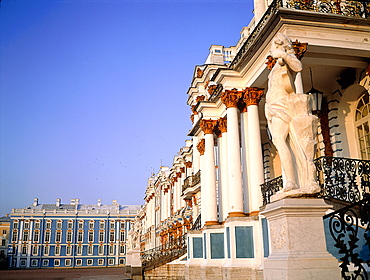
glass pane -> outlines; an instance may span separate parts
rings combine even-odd
[[[359,138],[363,138],[364,134],[363,136],[363,130],[362,125],[361,125],[357,127],[358,136]]]
[[[368,106],[366,106],[363,111],[362,113],[363,117],[367,116],[368,114]]]
[[[367,93],[365,94],[364,94],[363,98],[364,104],[369,104],[369,94]]]
[[[359,140],[360,146],[360,150],[364,150],[365,148],[365,143],[363,139],[364,138],[360,138]]]

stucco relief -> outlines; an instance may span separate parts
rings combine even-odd
[[[278,223],[276,222],[271,225],[271,242],[274,248],[278,249],[282,249],[285,245],[287,242],[287,225],[285,220],[282,220],[284,221]]]
[[[309,106],[309,96],[305,94],[297,94],[295,87],[296,74],[302,70],[302,64],[295,55],[291,40],[279,32],[273,40],[271,48],[271,56],[278,61],[273,67],[269,75],[268,88],[266,99],[265,113],[270,131],[272,135],[272,141],[276,147],[280,156],[283,172],[283,190],[276,195],[275,199],[288,196],[297,196],[318,193],[320,189],[316,182],[315,167],[313,162],[316,140],[318,118],[311,114]]]

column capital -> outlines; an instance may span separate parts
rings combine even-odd
[[[202,131],[206,134],[213,134],[215,126],[217,125],[217,120],[208,119],[210,120],[208,120],[202,119],[200,123],[200,127]]]
[[[258,105],[260,101],[260,100],[264,93],[264,89],[263,88],[253,87],[247,87],[244,92],[244,101],[246,104],[246,106],[255,105],[259,106]]]
[[[237,107],[237,104],[239,100],[242,96],[242,91],[239,91],[235,88],[231,90],[225,90],[221,95],[221,100],[225,105],[228,108],[233,107]]]
[[[197,147],[197,148],[201,156],[202,155],[203,157],[205,150],[205,139],[203,138],[198,142]]]

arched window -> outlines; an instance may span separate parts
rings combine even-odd
[[[362,95],[358,102],[356,110],[355,121],[356,132],[359,145],[360,157],[365,160],[370,160],[370,114],[369,93],[364,93],[366,94]]]

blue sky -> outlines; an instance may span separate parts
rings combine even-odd
[[[38,197],[40,203],[54,203],[57,198],[61,198],[63,203],[69,203],[70,198],[80,198],[81,203],[95,203],[99,197],[103,203],[110,204],[114,198],[121,204],[142,204],[148,177],[153,172],[157,172],[161,163],[170,167],[174,156],[185,143],[191,125],[186,93],[191,81],[195,65],[204,64],[211,43],[229,46],[237,44],[242,26],[247,26],[252,16],[252,2],[236,0],[222,1],[189,1],[61,0],[48,1],[2,0],[0,14],[0,216],[10,212],[12,208],[22,208],[32,203],[34,197]]]

